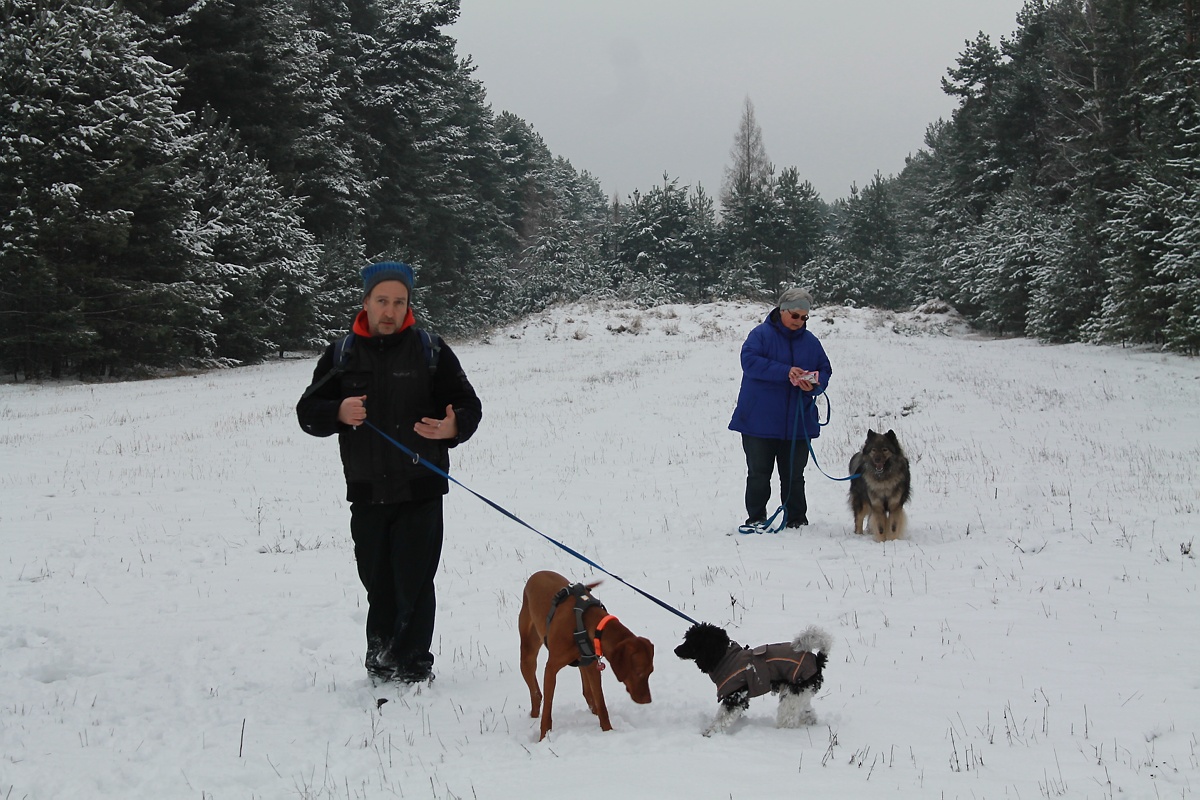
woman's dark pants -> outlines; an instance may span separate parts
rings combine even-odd
[[[771,495],[771,481],[773,470],[779,468],[781,504],[785,506],[788,524],[807,523],[807,506],[803,473],[808,461],[809,454],[807,442],[753,437],[743,434],[742,441],[747,463],[747,475],[745,501],[748,521],[758,521],[767,519],[767,505]]]

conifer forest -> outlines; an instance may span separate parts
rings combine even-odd
[[[1028,0],[1010,33],[969,40],[941,82],[957,105],[949,119],[933,120],[898,175],[872,175],[841,198],[821,199],[798,168],[770,162],[749,99],[735,131],[722,187],[704,187],[668,174],[625,197],[606,197],[596,176],[549,149],[530,122],[491,106],[471,63],[445,31],[459,15],[459,0],[0,0],[0,367],[14,379],[125,377],[168,370],[237,366],[319,347],[346,330],[361,301],[359,269],[374,260],[404,260],[415,267],[421,324],[447,336],[468,334],[567,301],[616,299],[643,306],[734,298],[772,299],[784,285],[808,286],[819,304],[905,309],[934,303],[952,307],[982,331],[1052,342],[1128,343],[1195,355],[1200,349],[1200,14],[1195,0]]]

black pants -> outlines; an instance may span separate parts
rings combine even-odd
[[[745,501],[748,520],[763,520],[767,518],[767,504],[771,495],[771,477],[777,464],[779,473],[781,501],[789,523],[807,521],[807,506],[803,473],[809,458],[808,444],[804,439],[796,441],[753,437],[743,434],[742,441],[747,463],[747,475]],[[794,447],[794,465],[792,456]]]
[[[430,651],[433,637],[436,601],[434,583],[443,541],[442,496],[433,499],[396,504],[352,503],[351,531],[359,576],[367,593],[368,608],[366,626],[368,652],[390,659],[401,668],[429,668],[435,659]]]

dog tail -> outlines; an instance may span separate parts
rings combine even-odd
[[[792,644],[794,650],[798,652],[808,651],[826,655],[830,650],[832,645],[832,637],[824,630],[816,626],[810,626],[795,638]]]

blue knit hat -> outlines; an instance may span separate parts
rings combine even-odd
[[[384,280],[398,280],[405,284],[410,294],[412,293],[414,284],[414,275],[411,267],[403,262],[384,261],[375,263],[363,269],[362,274],[364,294],[369,295],[375,286]]]

